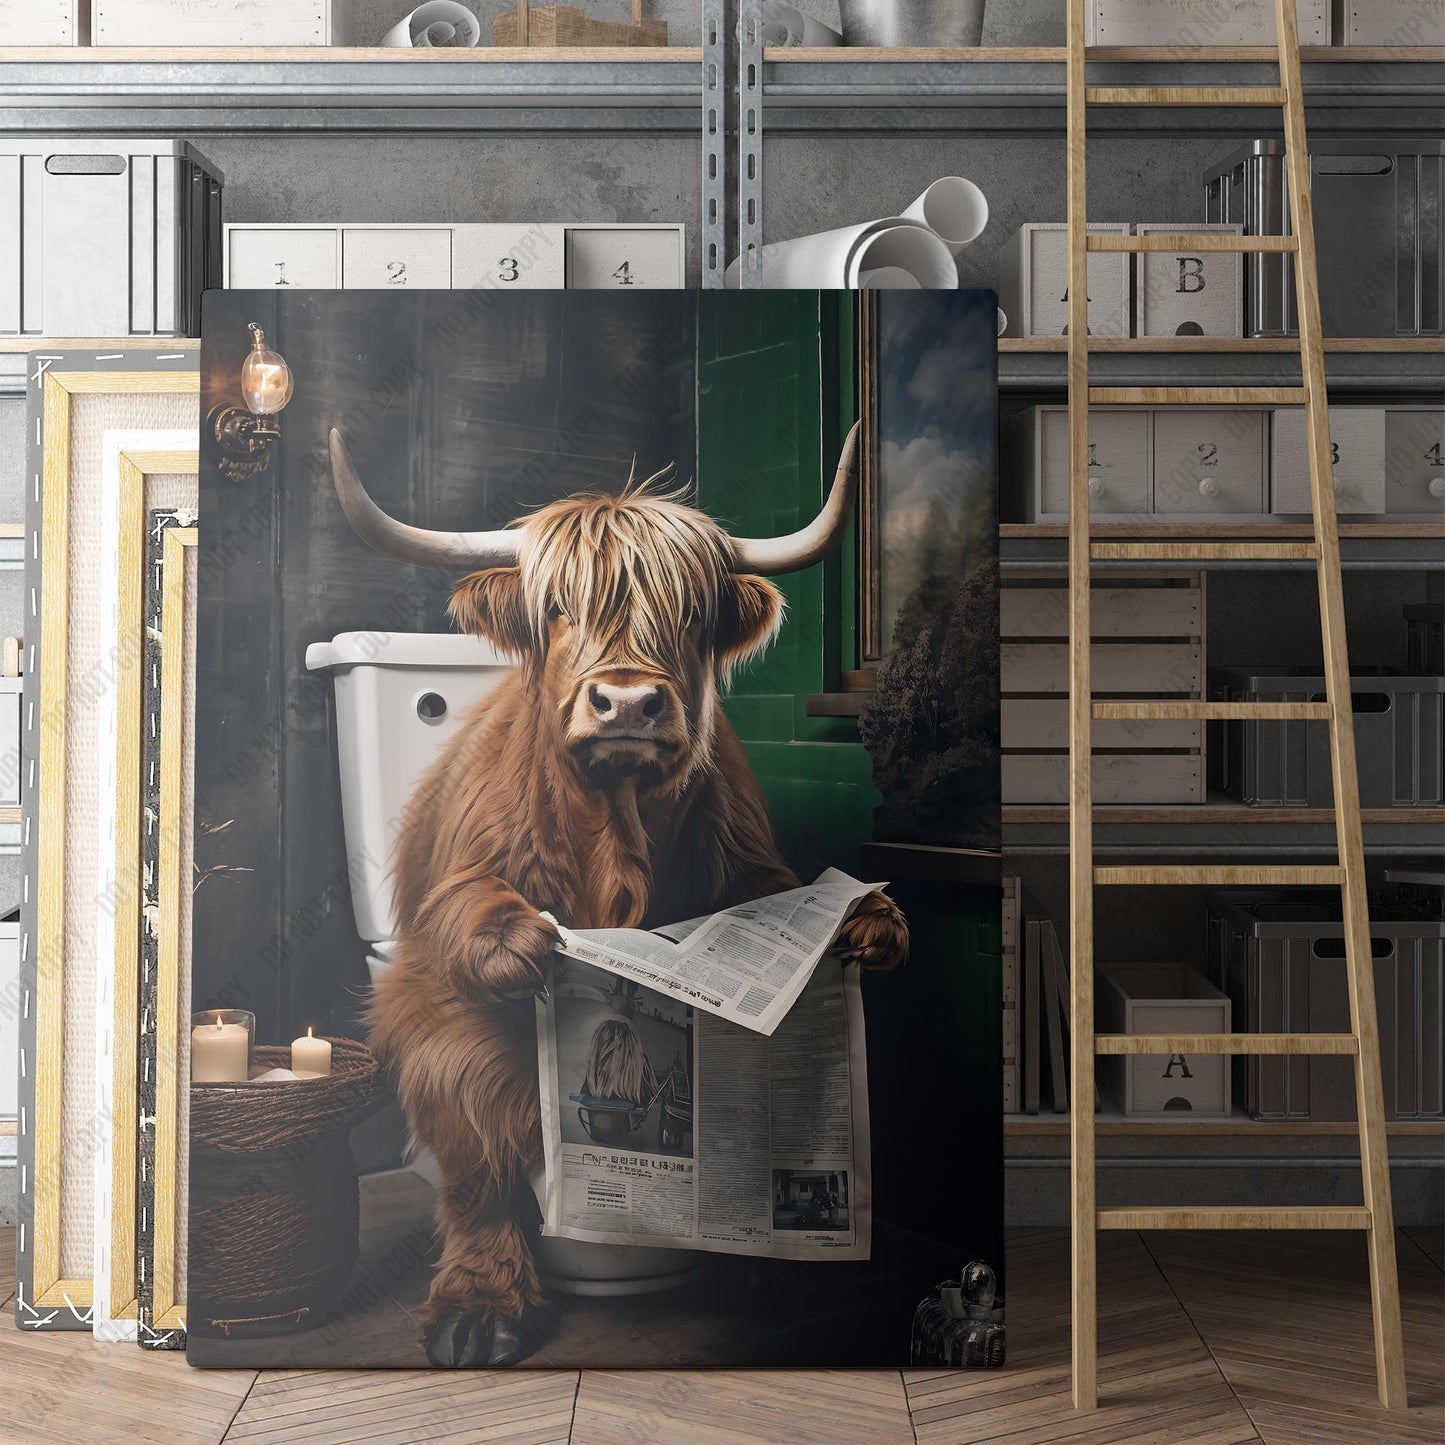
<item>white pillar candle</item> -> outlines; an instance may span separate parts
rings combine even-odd
[[[291,1048],[291,1067],[293,1072],[320,1075],[330,1075],[332,1048],[330,1041],[314,1037],[313,1029],[308,1027],[307,1035],[293,1041]]]
[[[218,1013],[215,1023],[203,1023],[193,1028],[191,1039],[191,1077],[193,1082],[247,1082],[250,1033],[243,1025],[223,1023]]]

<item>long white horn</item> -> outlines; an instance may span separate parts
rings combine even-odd
[[[803,569],[819,561],[839,544],[853,516],[859,476],[857,452],[860,423],[855,423],[844,443],[831,491],[817,517],[807,526],[796,532],[777,538],[734,538],[735,566],[738,571],[769,575],[777,575]]]
[[[383,512],[373,501],[357,476],[349,453],[338,429],[330,431],[330,454],[334,485],[342,508],[355,533],[380,553],[423,567],[457,571],[469,571],[516,564],[518,556],[518,537],[512,531],[450,532],[426,530],[402,523]]]

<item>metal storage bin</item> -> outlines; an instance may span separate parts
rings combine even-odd
[[[0,336],[122,337],[132,335],[199,335],[201,298],[205,288],[221,286],[222,176],[215,166],[186,142],[163,140],[51,139],[18,136],[0,139]]]
[[[1230,1033],[1232,1008],[1231,999],[1195,969],[1180,965],[1116,965],[1099,971],[1095,1022],[1099,1032],[1135,1034]],[[1169,1055],[1102,1056],[1097,1062],[1101,1087],[1121,1105],[1126,1118],[1184,1114],[1210,1119],[1228,1118],[1231,1113],[1231,1077],[1224,1057],[1219,1055]]]
[[[1407,669],[1413,672],[1436,674],[1445,674],[1445,604],[1439,603],[1407,604],[1403,609],[1407,632]]]
[[[1384,668],[1358,668],[1351,676],[1361,806],[1368,808],[1439,806],[1445,797],[1445,679]],[[1253,806],[1328,808],[1334,800],[1326,722],[1246,720],[1209,723],[1207,750],[1210,784]],[[1245,669],[1223,667],[1209,669],[1209,697],[1222,701],[1324,701],[1326,679],[1308,669]]]
[[[1209,971],[1231,998],[1236,1029],[1248,1032],[1351,1032],[1339,900],[1314,894],[1292,896],[1254,891],[1211,894],[1207,906]],[[1445,1117],[1442,1035],[1445,1026],[1445,922],[1372,900],[1370,922],[1387,1118],[1428,1119]],[[1356,1116],[1354,1061],[1350,1056],[1242,1057],[1233,1061],[1234,1095],[1258,1119],[1353,1120]]]
[[[1312,138],[1310,159],[1322,323],[1326,337],[1435,336],[1445,334],[1442,293],[1445,289],[1445,249],[1442,245],[1442,194],[1445,190],[1445,143],[1438,139],[1385,137],[1378,141]],[[1258,139],[1205,173],[1205,220],[1242,223],[1246,234],[1288,234],[1290,218],[1281,141]],[[1256,254],[1245,257],[1245,336],[1297,335],[1292,256]]]

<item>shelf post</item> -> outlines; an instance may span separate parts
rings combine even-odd
[[[727,245],[727,75],[729,50],[726,41],[726,0],[701,0],[702,49],[701,70],[701,119],[702,125],[700,254],[702,289],[719,289],[723,287]]]

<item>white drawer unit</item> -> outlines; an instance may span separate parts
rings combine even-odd
[[[685,227],[680,224],[616,224],[514,223],[402,225],[343,225],[319,223],[237,224],[226,226],[225,253],[227,288],[311,287],[321,289],[533,289],[680,288],[684,282]]]
[[[1153,415],[1153,511],[1161,515],[1226,516],[1256,516],[1264,512],[1266,488],[1266,414],[1263,410],[1185,407],[1156,410]]]
[[[1334,43],[1347,46],[1438,46],[1445,43],[1445,0],[1333,0]]]
[[[573,225],[567,229],[566,282],[568,289],[607,289],[629,287],[644,289],[676,289],[684,286],[683,233],[682,226],[608,225]]]
[[[1091,514],[1102,517],[1146,514],[1149,506],[1150,420],[1148,409],[1108,409],[1091,410],[1089,422]],[[1067,408],[1039,406],[1006,421],[1005,460],[1026,521],[1067,521],[1069,470]]]
[[[1381,408],[1331,406],[1328,410],[1336,511],[1342,514],[1379,514],[1385,510],[1385,411]],[[1274,410],[1271,419],[1270,477],[1271,511],[1276,514],[1309,516],[1312,512],[1306,425],[1303,408]]]
[[[1007,334],[1014,336],[1058,336],[1068,334],[1068,228],[1062,223],[1025,223],[1002,250],[999,262],[999,304],[1008,318]],[[1089,334],[1099,337],[1124,337],[1130,335],[1130,258],[1128,253],[1093,252],[1087,258]],[[1127,223],[1089,223],[1088,234],[1128,235],[1131,229]]]
[[[228,289],[294,288],[335,289],[341,284],[341,234],[337,227],[228,225],[226,229],[226,285]]]
[[[1277,41],[1274,0],[1227,0],[1223,3],[1206,4],[1199,0],[1089,0],[1087,11],[1087,44],[1103,46],[1274,46]],[[1297,0],[1299,40],[1302,46],[1323,46],[1331,43],[1330,0]],[[1363,5],[1369,0],[1354,0]]]
[[[422,228],[396,226],[346,227],[341,232],[341,286],[346,289],[450,289],[452,285],[452,232],[445,228]]]
[[[77,46],[85,43],[85,0],[0,0],[0,46]]]
[[[1243,255],[1237,252],[1187,251],[1175,252],[1146,251],[1136,254],[1136,297],[1135,334],[1142,336],[1190,336],[1239,337],[1243,335]],[[1243,227],[1238,224],[1147,223],[1134,226],[1137,235],[1242,235]]]
[[[95,46],[166,46],[170,47],[269,46],[323,46],[351,44],[350,0],[92,0],[91,43]]]
[[[565,282],[566,229],[563,225],[538,223],[465,224],[454,228],[452,239],[452,284],[458,289],[563,289]]]
[[[1387,513],[1437,516],[1445,512],[1445,411],[1438,408],[1391,407],[1387,409],[1385,423],[1385,509]]]

